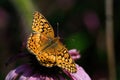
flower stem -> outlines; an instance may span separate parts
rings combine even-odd
[[[115,61],[115,57],[114,53],[115,55],[114,50],[114,40],[113,25],[113,3],[112,5],[113,1],[114,0],[106,0],[106,4],[105,2],[106,6],[106,45],[107,49],[108,61],[109,75],[109,80],[117,80],[116,77],[116,71]]]

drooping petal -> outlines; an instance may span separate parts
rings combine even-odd
[[[5,79],[6,80],[13,80],[17,78],[18,74],[14,72],[16,71],[15,70],[11,70],[7,75]]]
[[[32,75],[28,80],[42,80],[46,78],[44,77],[43,77],[39,74],[35,73],[37,74]]]
[[[28,68],[28,65],[26,64],[24,65],[22,65],[15,69],[10,71],[7,75],[5,79],[6,80],[13,80],[17,78],[17,77],[21,75],[21,72],[22,74],[24,70]]]
[[[71,73],[67,71],[63,71],[73,80],[91,80],[91,79],[88,74],[87,74],[83,68],[76,64],[77,70],[77,72],[75,73]]]
[[[73,60],[77,60],[81,57],[79,53],[80,52],[75,49],[71,49],[70,51],[69,49],[69,54],[70,54]]]
[[[32,71],[34,71],[30,68],[26,68],[28,69],[25,69],[23,73],[20,77],[19,80],[26,80],[32,75]]]

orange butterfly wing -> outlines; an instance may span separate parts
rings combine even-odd
[[[46,19],[42,14],[36,11],[34,13],[32,26],[32,30],[41,34],[47,37],[55,38],[54,37],[54,32],[52,27]]]
[[[56,55],[57,55],[56,58],[56,62],[57,66],[67,70],[68,71],[74,73],[77,71],[76,66],[73,60],[68,52],[67,48],[65,48],[65,46],[59,41],[58,40],[58,44],[56,48],[55,47]]]
[[[31,33],[30,37],[28,39],[27,43],[27,47],[29,51],[36,55],[40,52],[43,47],[44,49],[44,46],[48,43],[49,39],[50,38],[54,38],[54,32],[52,27],[42,14],[38,13],[40,12],[35,11],[33,15],[33,17],[32,30],[36,32]]]

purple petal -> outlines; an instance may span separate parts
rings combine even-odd
[[[32,75],[28,80],[55,80],[51,77],[47,77],[47,76],[36,73],[37,74]]]
[[[35,74],[31,76],[28,80],[58,80],[59,77],[59,80],[66,80],[63,76],[59,75],[57,75],[57,77],[53,75],[50,76],[38,74]]]
[[[43,80],[57,80],[52,78],[52,77],[45,76],[47,77]]]
[[[19,80],[27,80],[32,74],[32,69],[30,68],[26,68],[28,69],[24,70],[23,74],[20,76]]]
[[[14,70],[17,70],[15,72],[19,74],[24,72],[26,69],[30,68],[30,65],[26,64],[22,65],[18,67]]]
[[[25,70],[29,68],[29,65],[27,64],[23,65],[22,65],[13,70],[10,71],[7,75],[5,79],[6,80],[14,80],[15,79],[22,74]]]
[[[71,49],[70,51],[69,49],[69,54],[70,54],[73,60],[77,60],[81,57],[79,53],[80,52],[75,49]]]
[[[38,74],[35,74],[31,76],[28,80],[56,80],[58,79],[54,77],[56,76],[50,76]],[[60,79],[58,80],[62,80],[64,79]]]
[[[11,70],[7,75],[5,79],[6,80],[15,80],[17,78],[18,74],[14,72],[16,71],[15,70]]]
[[[91,80],[91,79],[88,74],[87,74],[83,68],[76,64],[77,70],[77,72],[75,73],[71,73],[67,71],[63,71],[73,80]]]
[[[41,78],[40,79],[40,74],[35,74],[31,76],[28,80],[40,80]]]

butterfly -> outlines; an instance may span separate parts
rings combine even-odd
[[[52,27],[43,15],[37,11],[35,11],[33,17],[32,30],[35,31],[31,33],[27,41],[27,48],[31,53],[35,55],[38,61],[42,66],[49,67],[57,66],[68,71],[72,73],[74,73],[78,70],[76,70],[76,66],[73,60],[69,54],[67,48],[60,42],[60,38],[59,37],[55,37],[54,35],[54,31]]]

